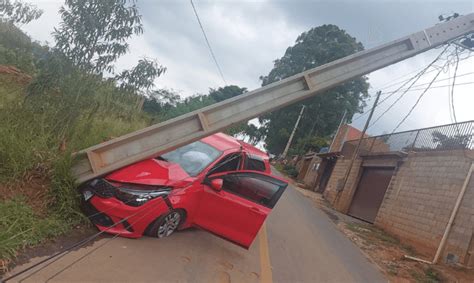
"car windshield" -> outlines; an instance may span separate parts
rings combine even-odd
[[[190,176],[196,176],[201,172],[210,164],[218,158],[222,154],[217,149],[205,143],[197,141],[190,144],[183,146],[165,154],[161,155],[161,158],[169,162],[176,163],[180,165]]]

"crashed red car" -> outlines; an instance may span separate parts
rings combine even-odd
[[[123,168],[99,179],[92,180],[81,189],[84,200],[84,208],[86,213],[99,230],[126,237],[137,238],[145,234],[159,238],[171,235],[174,231],[191,227],[201,228],[246,248],[250,246],[263,223],[287,187],[287,182],[272,175],[267,154],[248,144],[221,133],[218,133],[149,160],[145,160]]]

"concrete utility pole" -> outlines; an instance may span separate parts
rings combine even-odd
[[[245,121],[298,102],[321,93],[337,85],[414,56],[474,32],[474,13],[458,17],[374,48],[362,51],[295,75],[255,90],[220,102],[161,123],[125,135],[80,151],[75,156],[76,161],[72,169],[72,174],[80,183],[103,175],[136,162],[157,156],[225,129],[240,122]]]
[[[286,145],[284,150],[281,156],[282,159],[286,158],[286,156],[288,152],[289,148],[291,144],[295,133],[299,124],[301,118],[303,114],[305,107],[305,105],[303,105],[300,112],[298,117],[291,134]]]
[[[382,91],[378,91],[372,108],[366,122],[360,137],[356,148],[352,156],[348,169],[347,169],[344,177],[343,182],[341,187],[338,187],[338,191],[335,199],[333,205],[336,204],[343,190],[347,183],[348,178],[352,169],[354,162],[358,155],[362,141],[364,138],[365,134],[378,102]]]
[[[340,129],[344,122],[347,114],[347,110],[345,110],[342,117],[336,132],[333,138],[329,147],[328,152],[332,152],[332,147],[337,136],[340,130]]]

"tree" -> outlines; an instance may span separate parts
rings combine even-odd
[[[30,22],[39,18],[44,12],[40,9],[39,9],[34,5],[20,1],[0,0],[0,21],[5,22],[12,24],[26,24]]]
[[[129,0],[65,0],[65,6],[60,7],[61,21],[59,28],[55,28],[53,33],[56,43],[56,49],[59,50],[77,66],[84,70],[99,74],[105,71],[112,73],[113,69],[112,63],[128,51],[128,45],[126,41],[132,36],[143,33],[143,29],[141,21],[141,16],[138,11],[135,1]]]
[[[158,64],[156,60],[145,58],[140,59],[137,65],[131,69],[122,71],[116,78],[116,79],[120,84],[121,89],[133,92],[137,92],[141,90],[148,90],[154,86],[154,80],[166,71],[166,68]]]
[[[464,135],[455,135],[451,137],[448,136],[444,134],[439,131],[434,131],[432,134],[432,138],[433,142],[437,143],[437,149],[464,149],[468,148],[468,146],[472,138],[472,136],[468,134]]]
[[[265,115],[259,118],[260,123],[264,129],[266,135],[264,139],[268,151],[276,155],[283,151],[299,113],[302,104],[307,105],[292,144],[304,144],[297,142],[311,134],[315,136],[325,137],[331,135],[337,128],[339,121],[346,109],[348,113],[348,117],[352,117],[354,113],[360,112],[365,104],[365,100],[368,96],[368,85],[366,77],[361,77],[335,87],[323,93],[299,103],[292,105]],[[294,46],[289,47],[282,58],[275,60],[274,67],[267,76],[260,77],[263,86],[283,79],[290,76],[363,50],[363,45],[345,31],[334,25],[324,25],[312,29],[299,35]]]
[[[245,93],[248,89],[239,87],[234,85],[222,87],[216,89],[210,89],[208,94],[204,95],[200,94],[185,98],[184,100],[180,100],[179,95],[169,90],[164,90],[154,91],[151,96],[146,99],[143,107],[144,111],[158,118],[158,120],[166,120],[194,111],[210,105]],[[229,134],[234,135],[243,132],[246,127],[246,123],[242,122],[235,125],[226,131]]]

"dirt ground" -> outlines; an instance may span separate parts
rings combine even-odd
[[[297,190],[305,196],[311,199],[317,207],[321,209],[333,220],[336,225],[351,241],[355,243],[372,262],[377,265],[382,272],[389,278],[390,282],[424,282],[428,283],[443,282],[474,282],[474,270],[470,270],[455,266],[435,265],[431,265],[407,259],[403,256],[408,255],[416,257],[422,257],[413,247],[403,244],[396,238],[388,234],[373,225],[358,220],[333,210],[325,199],[324,200],[320,194],[297,187]]]
[[[33,247],[27,247],[19,252],[18,256],[14,260],[2,262],[0,259],[0,276],[9,270],[13,269],[16,266],[24,264],[30,261],[32,258],[46,256],[50,255],[54,252],[59,251],[76,243],[98,232],[92,225],[89,224],[77,225],[73,230],[66,234],[53,239],[47,240],[41,244],[37,246]],[[95,241],[90,242],[85,246],[90,246],[96,241],[100,240],[100,239],[109,237],[111,236],[106,235],[98,237]]]

